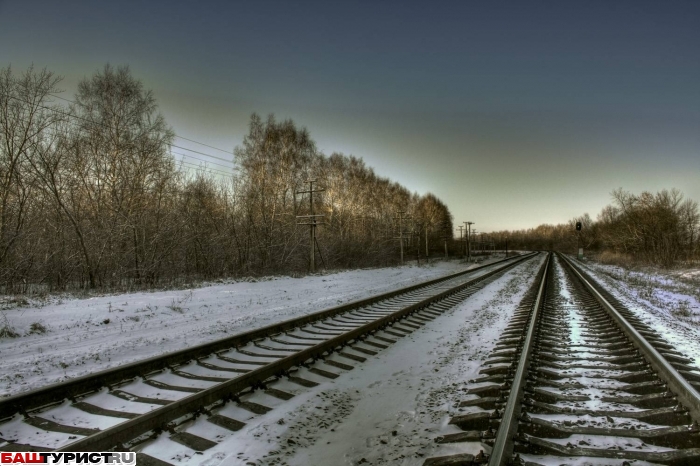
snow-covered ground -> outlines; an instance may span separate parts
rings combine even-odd
[[[455,262],[439,262],[431,265],[398,267],[349,271],[301,278],[275,277],[243,282],[214,284],[191,290],[145,292],[76,299],[51,299],[42,304],[33,303],[20,307],[0,311],[0,327],[12,331],[17,337],[0,337],[0,396],[5,396],[135,361],[214,340],[373,295],[389,291],[466,269],[466,264]]]
[[[542,258],[518,266],[452,310],[331,381],[302,369],[302,377],[320,382],[318,387],[300,390],[290,402],[258,401],[276,408],[268,414],[251,419],[243,430],[235,434],[223,429],[215,435],[222,443],[200,455],[184,446],[170,456],[175,463],[191,465],[266,464],[384,464],[419,465],[428,457],[460,453],[478,453],[478,444],[437,445],[433,438],[458,431],[447,420],[465,408],[456,408],[470,380],[475,377],[541,264]],[[2,311],[0,325],[13,330],[18,338],[0,338],[0,393],[6,395],[235,334],[465,269],[465,264],[443,262],[428,266],[414,266],[352,271],[300,278],[276,277],[236,283],[220,283],[189,290],[134,293],[78,299],[50,300],[48,304],[26,306]],[[700,365],[700,291],[697,273],[669,274],[627,271],[615,267],[586,263],[586,270],[634,312]],[[146,449],[158,451],[159,439]]]
[[[335,380],[324,379],[302,368],[301,377],[320,382],[316,387],[296,391],[296,396],[288,402],[276,402],[264,393],[256,392],[253,401],[274,403],[275,408],[267,414],[245,417],[247,426],[239,432],[213,431],[213,426],[201,417],[190,427],[189,432],[201,432],[210,438],[215,432],[221,443],[200,453],[161,438],[144,447],[144,452],[181,465],[356,465],[363,464],[420,465],[426,458],[462,452],[476,454],[481,447],[477,443],[445,445],[435,444],[435,437],[460,430],[447,422],[454,414],[464,414],[469,408],[456,407],[469,385],[468,380],[475,377],[535,276],[544,256],[519,265],[454,308],[361,363],[355,363],[353,370],[345,371]],[[284,390],[294,390],[291,383]]]
[[[610,292],[640,318],[646,323],[659,332],[662,337],[670,342],[679,350],[695,361],[696,365],[700,366],[700,271],[687,270],[672,272],[650,271],[633,271],[614,266],[600,264],[593,262],[584,262],[584,268]]]

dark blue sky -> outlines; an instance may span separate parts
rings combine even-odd
[[[562,222],[588,211],[594,217],[609,200],[609,192],[619,187],[636,192],[676,187],[700,202],[700,2],[542,2],[427,2],[253,1],[249,2],[101,1],[0,1],[0,65],[22,70],[32,63],[64,76],[65,97],[70,97],[80,79],[109,64],[128,64],[134,74],[153,90],[168,121],[178,134],[230,150],[241,141],[251,112],[288,117],[307,128],[325,154],[337,151],[362,157],[378,172],[422,193],[430,190],[448,203],[457,221],[472,220],[480,231]]]

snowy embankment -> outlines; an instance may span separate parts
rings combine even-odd
[[[86,374],[218,339],[373,295],[382,293],[466,269],[466,264],[454,262],[440,262],[425,266],[411,266],[349,271],[301,278],[271,277],[254,281],[209,285],[197,289],[134,293],[67,300],[54,299],[52,304],[26,306],[2,311],[0,324],[18,336],[0,338],[0,396],[6,396]]]
[[[696,365],[700,366],[700,271],[663,272],[659,271],[631,271],[619,267],[589,262],[584,264],[585,269],[611,293],[647,324],[659,332],[661,336],[690,358],[695,360]]]

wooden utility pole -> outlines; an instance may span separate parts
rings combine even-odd
[[[427,259],[429,255],[428,236],[428,223],[426,220],[425,227],[425,249],[426,259]]]
[[[398,212],[398,217],[394,218],[399,220],[399,236],[393,238],[399,239],[400,245],[400,254],[401,264],[404,265],[404,247],[403,224],[403,220],[410,219],[410,216],[406,217],[402,216],[407,212],[403,211]]]
[[[470,239],[471,231],[470,229],[471,225],[475,224],[475,222],[465,221],[465,225],[467,229],[467,246],[468,262],[471,262],[471,254]]]
[[[464,240],[463,239],[463,233],[464,227],[460,225],[458,228],[460,231],[460,240],[459,244],[460,254],[463,258],[462,252],[463,254],[463,248],[462,244]],[[464,233],[466,234],[466,230]]]
[[[446,259],[448,259],[448,247],[447,242],[450,236],[450,233],[448,229],[447,225],[444,225],[444,229],[443,227],[444,232],[442,237],[444,241],[445,260]]]
[[[420,265],[420,253],[421,245],[420,236],[421,232],[420,227],[419,225],[414,231],[413,233],[417,238],[416,244],[417,258],[417,265]]]
[[[305,182],[309,183],[309,191],[297,191],[296,194],[309,194],[310,215],[301,215],[297,216],[297,219],[308,219],[308,222],[299,222],[300,225],[310,225],[310,273],[315,273],[315,248],[317,247],[316,242],[316,226],[322,224],[317,222],[317,217],[324,217],[324,215],[316,215],[314,211],[313,194],[317,192],[322,192],[326,189],[314,189],[313,184],[318,180],[308,180]]]

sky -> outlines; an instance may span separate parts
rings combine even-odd
[[[528,228],[544,223],[561,223],[588,212],[594,219],[618,187],[634,193],[676,188],[700,203],[700,1],[664,1],[510,1],[267,1],[76,1],[0,0],[0,67],[22,71],[32,64],[62,76],[63,97],[72,98],[79,82],[107,65],[128,65],[133,75],[153,91],[162,113],[178,135],[229,151],[242,143],[251,113],[287,118],[308,129],[323,154],[339,152],[360,157],[377,172],[420,194],[432,192],[447,204],[456,222],[473,221],[478,232]],[[176,144],[229,160],[232,155],[178,139]],[[230,164],[199,154],[191,155],[212,161],[208,167],[225,171]]]

